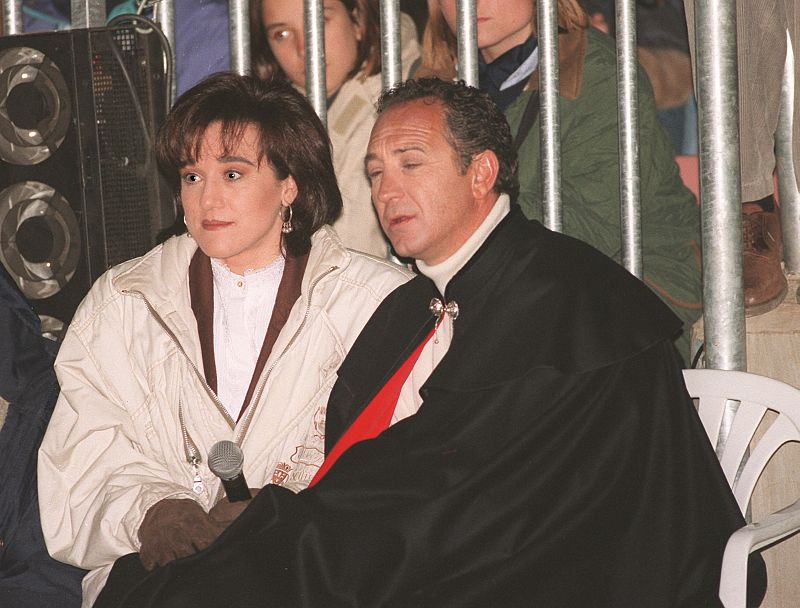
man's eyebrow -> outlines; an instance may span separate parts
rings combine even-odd
[[[423,146],[414,144],[408,145],[396,148],[389,153],[394,156],[402,154],[406,152],[415,151],[424,153],[426,151]],[[365,156],[364,163],[366,164],[374,160],[380,160],[375,153],[369,153]]]

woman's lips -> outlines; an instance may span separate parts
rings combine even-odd
[[[229,226],[233,224],[233,222],[229,222],[216,220],[203,220],[202,225],[203,229],[208,230],[215,230],[222,229]]]

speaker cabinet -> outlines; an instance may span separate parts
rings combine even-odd
[[[146,252],[155,244],[155,234],[175,220],[174,200],[157,171],[152,142],[167,109],[167,87],[164,55],[158,34],[152,27],[132,26],[84,29],[0,37],[0,259],[38,313],[57,334],[58,324],[67,324],[91,285],[108,267]]]

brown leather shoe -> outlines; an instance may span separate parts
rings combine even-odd
[[[745,316],[756,316],[772,310],[782,302],[787,292],[787,282],[781,266],[782,256],[782,244],[779,214],[778,210],[766,211],[757,203],[744,203],[742,207],[743,231],[743,271]]]

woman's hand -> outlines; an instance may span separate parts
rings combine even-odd
[[[152,506],[147,512],[138,532],[140,543],[140,558],[144,567],[150,570],[179,558],[191,555],[211,544],[224,528],[215,523],[197,502],[190,499],[164,499]]]
[[[219,533],[230,525],[242,512],[250,504],[250,500],[231,502],[226,498],[224,498],[212,508],[208,514],[213,523],[220,528]],[[261,490],[258,488],[249,488],[251,496],[254,496]]]

